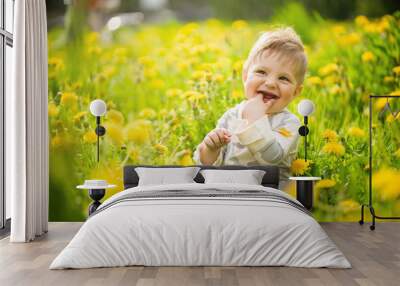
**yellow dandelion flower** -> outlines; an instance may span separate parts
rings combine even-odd
[[[168,89],[166,92],[166,96],[169,97],[176,97],[181,95],[182,94],[182,90],[180,89],[175,88],[171,89]]]
[[[109,138],[114,145],[118,147],[120,147],[124,144],[125,138],[124,139],[124,134],[122,131],[122,126],[115,124],[107,122],[106,124],[105,122],[106,134],[106,138]]]
[[[281,128],[276,131],[282,135],[282,136],[287,137],[291,137],[292,135],[291,131],[290,131],[287,129],[283,127]]]
[[[314,187],[316,188],[314,189],[325,189],[334,187],[336,185],[336,181],[331,179],[324,179],[317,181]]]
[[[388,18],[384,17],[379,21],[377,23],[377,29],[379,33],[383,33],[384,32],[390,28],[390,23]]]
[[[331,63],[321,67],[318,71],[318,73],[322,76],[326,76],[333,73],[338,71],[339,68],[337,64],[333,63]]]
[[[333,33],[336,35],[340,35],[345,33],[346,32],[346,28],[342,25],[334,25],[332,28]]]
[[[357,127],[351,127],[348,129],[348,133],[350,136],[360,138],[365,137],[365,131]]]
[[[351,199],[348,199],[341,201],[339,204],[340,209],[344,211],[344,212],[348,212],[358,210],[360,206],[357,202]]]
[[[192,47],[192,49],[190,51],[191,54],[194,55],[200,55],[206,52],[207,52],[208,48],[206,45],[200,44],[199,45]]]
[[[194,91],[188,90],[181,94],[181,98],[186,99],[187,99],[193,95],[196,91]]]
[[[56,117],[58,115],[59,111],[58,107],[52,102],[48,104],[48,116],[51,117]]]
[[[400,75],[400,66],[397,66],[392,69],[392,70],[397,76]]]
[[[197,70],[193,72],[191,76],[192,79],[195,80],[199,80],[205,78],[206,71],[202,70]]]
[[[331,85],[339,83],[341,81],[339,76],[334,75],[328,75],[330,76],[326,76],[323,80],[323,83],[328,86]]]
[[[342,36],[338,39],[338,43],[343,46],[349,46],[358,44],[361,40],[361,36],[358,33],[354,32]]]
[[[60,103],[62,106],[67,107],[75,107],[77,103],[78,99],[78,96],[73,92],[62,92]]]
[[[237,73],[241,73],[243,68],[243,61],[241,60],[236,61],[233,65],[233,71]]]
[[[73,120],[75,124],[79,123],[80,120],[87,114],[89,113],[86,111],[81,111],[74,115]]]
[[[187,151],[183,152],[183,156],[180,158],[179,163],[181,165],[186,166],[193,165],[194,163],[193,161],[191,152],[189,150],[185,150]]]
[[[54,68],[55,71],[59,71],[63,70],[65,66],[64,63],[63,59],[58,57],[53,57],[48,60],[48,62],[49,66],[53,68]]]
[[[205,94],[200,93],[196,91],[186,91],[182,96],[190,101],[197,101],[203,99],[207,97]]]
[[[158,90],[156,89],[161,89],[165,86],[165,82],[161,79],[153,79],[152,81],[151,79],[150,85],[153,89]]]
[[[383,80],[385,83],[390,83],[395,81],[395,78],[391,76],[385,76]]]
[[[222,23],[221,21],[215,18],[210,18],[206,20],[206,25],[213,27],[221,27]]]
[[[153,146],[158,153],[162,154],[166,154],[168,152],[168,148],[164,145],[157,143],[159,144],[156,144]]]
[[[144,118],[152,119],[152,118],[156,117],[157,113],[153,109],[149,108],[145,108],[139,112],[139,117]]]
[[[338,135],[335,131],[330,129],[326,129],[323,133],[322,135],[325,140],[326,138],[326,140],[331,142],[335,142],[337,141],[339,136]]]
[[[369,21],[367,17],[363,15],[360,15],[356,17],[355,20],[356,25],[362,27],[370,23],[369,22]]]
[[[101,72],[104,77],[104,78],[109,79],[113,77],[117,72],[116,68],[113,66],[109,66],[105,68]]]
[[[231,94],[231,97],[234,99],[239,99],[243,97],[243,95],[241,91],[239,90],[233,90]]]
[[[369,51],[367,51],[363,53],[362,56],[362,61],[365,62],[371,62],[375,61],[375,57],[373,53]]]
[[[194,22],[190,22],[183,26],[179,31],[179,33],[184,35],[187,36],[193,33],[200,28],[199,24]]]
[[[178,70],[182,72],[183,71],[189,68],[191,64],[190,62],[186,61],[182,62],[179,62],[177,65]]]
[[[206,94],[197,92],[198,93],[194,93],[190,98],[189,96],[189,101],[197,101],[207,98],[207,95]]]
[[[213,77],[211,72],[206,72],[205,75],[205,80],[210,81],[211,81]]]
[[[387,201],[392,201],[400,196],[400,184],[397,182],[400,182],[400,171],[396,169],[387,168],[383,168],[376,172],[372,178],[372,187],[378,190],[377,194],[382,200]]]
[[[308,171],[312,162],[311,160],[306,161],[303,159],[297,159],[293,161],[291,165],[291,172],[295,175],[302,175],[307,171]]]
[[[125,129],[127,140],[140,145],[145,143],[149,141],[151,136],[151,132],[150,125],[149,123],[143,120],[138,120],[128,125]]]
[[[211,63],[200,63],[199,68],[201,70],[208,71],[212,71],[214,67],[215,66]]]
[[[235,29],[242,29],[248,27],[248,23],[246,21],[242,20],[237,20],[232,23],[232,28]]]
[[[145,56],[138,58],[138,62],[144,66],[149,67],[153,67],[155,65],[155,61],[151,58],[148,56]]]
[[[213,79],[215,82],[222,83],[224,80],[224,78],[222,74],[215,74],[213,77]]]
[[[124,123],[124,117],[122,113],[116,110],[112,109],[108,111],[107,111],[106,115],[106,119],[110,121],[112,123],[118,125],[123,125]]]
[[[384,16],[383,16],[380,22],[381,27],[386,30],[386,29],[390,27],[390,20],[393,19],[394,19],[392,15],[386,15]]]
[[[311,76],[313,77],[309,77],[307,80],[307,82],[311,85],[321,85],[322,83],[322,81],[320,77],[316,76]]]
[[[380,33],[382,31],[381,28],[377,22],[371,22],[367,24],[362,28],[368,33]]]
[[[328,142],[323,146],[322,150],[324,153],[331,154],[335,155],[340,156],[344,155],[345,151],[345,148],[341,143],[337,142]]]
[[[333,86],[329,89],[329,93],[333,94],[334,95],[341,93],[344,91],[343,88],[342,89],[339,85],[335,85]]]
[[[93,143],[97,142],[97,136],[94,130],[89,130],[91,131],[86,132],[83,137],[83,141],[86,143],[92,144]]]
[[[387,103],[387,99],[385,98],[380,98],[376,100],[374,106],[376,110],[382,110],[385,106]]]

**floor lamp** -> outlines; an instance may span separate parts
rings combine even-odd
[[[372,218],[372,225],[370,225],[370,230],[375,230],[375,219],[380,219],[384,220],[389,219],[400,219],[400,217],[390,217],[378,216],[375,212],[375,210],[373,206],[372,197],[372,141],[372,100],[375,98],[386,98],[387,100],[390,98],[400,98],[400,97],[392,95],[370,95],[369,98],[369,204],[362,204],[361,209],[361,218],[359,222],[360,226],[364,224],[364,208],[369,208]],[[387,107],[395,118],[398,112],[394,113],[390,108],[389,102],[388,100]]]

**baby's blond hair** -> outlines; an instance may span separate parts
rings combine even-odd
[[[253,46],[243,67],[243,73],[247,74],[249,67],[254,61],[258,57],[265,51],[268,51],[272,53],[276,53],[280,56],[283,56],[295,64],[296,72],[296,77],[299,83],[303,83],[307,67],[307,58],[305,54],[303,44],[300,38],[293,29],[289,27],[279,28],[266,32],[262,33]]]

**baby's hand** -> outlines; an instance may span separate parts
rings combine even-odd
[[[223,128],[216,128],[207,134],[203,141],[207,148],[214,151],[219,149],[230,142],[231,134],[227,129]]]
[[[264,95],[260,94],[248,100],[247,101],[244,106],[242,114],[243,118],[248,120],[248,123],[251,123],[257,120],[265,115],[275,100],[273,99],[272,99],[265,103],[263,99],[263,96]]]

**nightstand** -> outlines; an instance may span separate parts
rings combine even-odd
[[[288,179],[296,181],[296,198],[299,202],[303,204],[303,206],[309,210],[311,210],[313,206],[313,187],[314,181],[317,181],[322,179],[319,177],[291,177]]]
[[[88,212],[89,216],[94,212],[97,210],[97,209],[101,204],[100,200],[104,197],[106,190],[107,189],[116,187],[116,185],[110,185],[104,180],[85,180],[85,181],[84,185],[80,185],[76,187],[79,189],[87,189],[90,197],[93,201],[89,206],[88,208]]]

